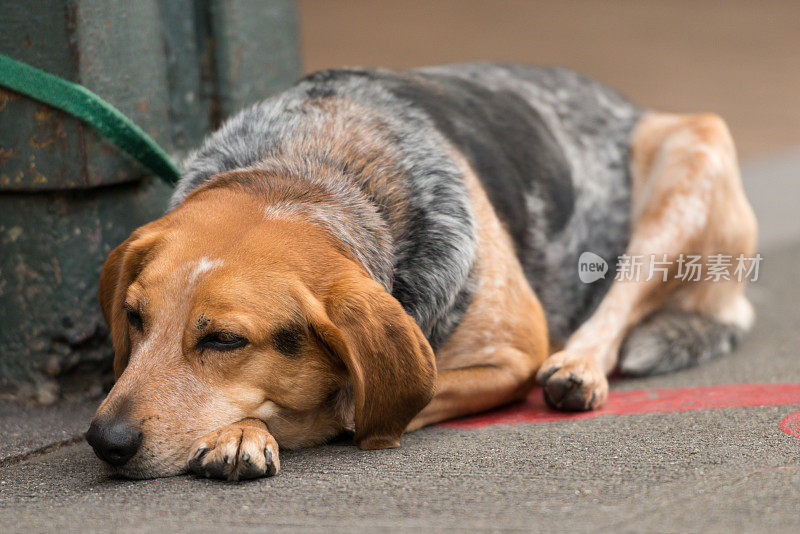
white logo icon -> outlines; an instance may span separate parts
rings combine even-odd
[[[605,277],[608,270],[608,264],[603,258],[592,252],[586,251],[581,254],[578,261],[578,275],[582,283],[588,284]]]

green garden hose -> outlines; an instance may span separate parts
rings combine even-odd
[[[85,122],[102,134],[121,150],[147,169],[169,184],[175,184],[180,176],[179,168],[157,143],[140,128],[113,106],[86,88],[21,62],[0,54],[0,85],[63,111]]]

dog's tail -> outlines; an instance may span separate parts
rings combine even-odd
[[[680,311],[662,310],[652,314],[631,330],[622,344],[620,351],[620,373],[629,376],[642,376],[666,373],[693,366],[731,352],[739,343],[744,333],[741,327],[722,323],[705,315]]]

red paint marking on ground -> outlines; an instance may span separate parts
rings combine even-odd
[[[504,424],[534,423],[563,420],[595,418],[610,415],[621,415],[647,413],[661,413],[728,408],[800,404],[800,384],[738,384],[685,388],[625,391],[612,391],[603,407],[595,411],[571,413],[552,410],[545,405],[541,388],[535,389],[524,402],[476,416],[445,422],[440,425],[451,428],[478,428],[490,425]],[[788,417],[781,422],[781,430],[800,438],[800,412]]]
[[[778,427],[784,432],[790,435],[795,437],[800,438],[800,410],[791,414],[785,418],[779,423]]]

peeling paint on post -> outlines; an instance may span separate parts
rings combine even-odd
[[[25,2],[4,2],[0,8],[0,52],[85,86],[107,100],[140,126],[167,150],[172,150],[168,116],[168,91],[159,12],[155,1],[98,0],[62,1],[37,4]],[[68,115],[8,91],[0,95],[0,143],[6,156],[0,169],[0,190],[33,191],[91,187],[140,179],[145,174],[101,136]]]
[[[34,396],[44,403],[58,398],[58,379],[71,369],[109,369],[111,348],[97,302],[97,279],[105,256],[135,228],[162,214],[170,191],[88,127],[64,113],[0,87],[0,395]],[[205,0],[59,0],[51,2],[4,2],[0,4],[0,52],[88,87],[129,116],[170,153],[181,153],[194,147],[222,117],[291,83],[300,74],[294,6],[291,1]]]

